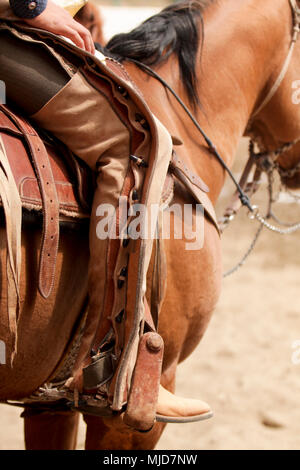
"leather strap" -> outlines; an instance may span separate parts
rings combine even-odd
[[[173,151],[172,159],[170,163],[171,170],[178,172],[179,171],[184,174],[187,179],[194,185],[198,187],[202,192],[208,193],[209,189],[205,182],[189,168],[187,166],[184,162],[183,159],[178,157],[177,152]]]
[[[206,214],[209,218],[216,228],[220,235],[220,231],[215,212],[214,208],[206,192],[203,188],[205,185],[208,190],[208,188],[204,182],[202,182],[201,178],[196,175],[194,175],[192,171],[181,161],[181,168],[177,167],[178,158],[173,151],[173,159],[175,155],[175,160],[172,159],[172,161],[170,165],[170,169],[176,177],[185,187],[188,191],[195,199],[199,203],[203,205]]]
[[[1,110],[10,118],[21,132],[29,150],[33,165],[39,185],[43,204],[43,232],[42,236],[39,269],[39,281],[38,285],[40,293],[44,298],[48,298],[51,292],[53,286],[59,238],[59,206],[54,179],[47,152],[43,142],[37,133],[29,123],[9,111],[5,106],[1,106]]]

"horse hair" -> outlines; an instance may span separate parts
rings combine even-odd
[[[180,75],[190,102],[194,106],[199,103],[199,99],[196,84],[196,60],[199,46],[201,50],[204,39],[204,33],[202,13],[207,6],[215,0],[185,0],[177,3],[166,8],[159,13],[153,16],[128,33],[119,34],[113,37],[107,44],[104,51],[107,54],[121,62],[132,59],[143,63],[149,66],[155,66],[164,63],[174,53],[177,57],[180,71]],[[200,34],[198,26],[199,20],[202,25]]]

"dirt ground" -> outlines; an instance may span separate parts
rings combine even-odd
[[[180,425],[168,425],[156,449],[204,449],[208,450],[225,449],[300,449],[300,409],[299,402],[300,380],[300,364],[293,364],[294,343],[300,340],[300,310],[299,287],[300,245],[299,234],[283,237],[264,231],[254,252],[242,269],[231,277],[224,280],[222,295],[206,335],[197,349],[187,361],[178,368],[177,394],[203,399],[210,403],[216,416],[208,422]],[[223,236],[224,269],[230,268],[247,250],[257,226],[242,213]],[[1,405],[0,432],[0,449],[23,449],[22,421],[19,417],[20,410]],[[299,204],[279,204],[279,213],[289,220],[300,220]],[[81,423],[77,449],[83,449],[85,425]],[[261,205],[265,198],[259,194],[258,200]],[[240,170],[240,163],[235,169],[236,175]],[[224,194],[228,196],[228,188]]]

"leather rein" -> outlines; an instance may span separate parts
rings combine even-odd
[[[256,154],[254,151],[254,144],[251,140],[250,147],[250,157],[246,165],[239,183],[230,169],[221,156],[215,145],[214,145],[191,112],[176,93],[163,78],[148,66],[134,59],[126,59],[134,63],[148,74],[160,82],[175,98],[182,107],[204,139],[207,145],[209,150],[215,157],[229,176],[236,188],[236,192],[230,205],[227,209],[222,220],[220,222],[220,231],[222,232],[233,219],[240,208],[244,205],[249,211],[251,218],[259,220],[262,224],[270,228],[270,226],[259,213],[257,207],[251,204],[250,198],[259,187],[259,181],[262,171],[269,171],[276,168],[281,174],[284,170],[280,169],[276,162],[280,155],[289,150],[300,141],[300,137],[294,141],[286,144],[274,151],[270,152],[263,152]],[[293,33],[291,43],[288,54],[281,71],[277,79],[269,92],[263,101],[253,113],[249,122],[267,105],[274,96],[279,88],[287,72],[300,31],[300,9],[296,0],[289,0],[293,16]],[[252,183],[248,183],[248,177],[255,164],[256,169]],[[295,172],[300,170],[300,163],[293,169],[288,172]]]

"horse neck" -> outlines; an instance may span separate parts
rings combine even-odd
[[[259,106],[277,78],[281,70],[290,46],[292,31],[292,17],[290,5],[288,0],[266,0],[262,3],[258,0],[245,0],[237,5],[236,0],[223,0],[214,4],[206,11],[204,18],[205,28],[205,36],[201,64],[199,68],[199,94],[204,112],[198,111],[198,119],[228,165],[232,166],[241,137],[245,134],[252,113]],[[209,187],[216,187],[216,196],[218,196],[224,182],[224,173],[217,162],[212,163],[211,157],[205,157],[206,165],[213,166],[213,176]],[[198,166],[199,171],[204,160],[200,158]]]
[[[249,135],[258,142],[262,150],[272,150],[280,148],[285,143],[298,141],[300,138],[300,35],[299,35],[289,67],[282,83],[271,100],[253,120],[249,127]],[[300,142],[279,158],[278,162],[283,168],[288,169],[295,167],[300,161]],[[285,57],[287,54],[287,49],[291,44],[285,45]],[[299,187],[300,182],[298,177],[295,187]]]
[[[288,0],[247,0],[238,3],[238,9],[236,0],[222,0],[211,4],[204,13],[205,35],[201,60],[197,67],[197,76],[198,88],[201,104],[196,113],[196,117],[208,136],[213,142],[228,165],[232,165],[240,139],[243,135],[252,112],[263,98],[284,60],[291,35],[291,12]],[[130,71],[140,87],[152,110],[172,134],[180,138],[185,144],[177,149],[202,177],[211,188],[210,197],[214,203],[217,199],[224,183],[225,174],[219,163],[213,158],[199,133],[179,106],[154,79],[145,76],[130,66]],[[176,59],[172,57],[167,63],[161,66],[157,70],[183,99],[188,103],[181,81]]]

